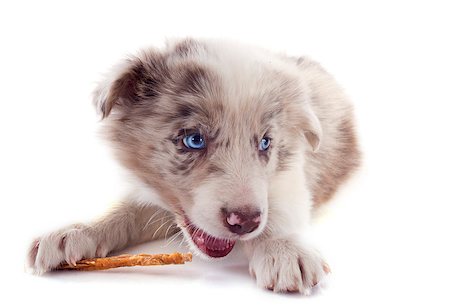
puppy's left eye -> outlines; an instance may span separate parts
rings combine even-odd
[[[265,138],[262,138],[259,144],[259,148],[258,146],[259,151],[267,151],[269,149],[271,141],[271,139],[267,137],[263,137]]]
[[[206,146],[206,142],[204,138],[200,133],[196,132],[185,136],[183,139],[183,143],[186,148],[196,150],[204,149]]]

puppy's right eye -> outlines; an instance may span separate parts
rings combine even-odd
[[[259,144],[258,149],[260,151],[267,151],[269,148],[271,141],[271,139],[267,137],[263,137],[265,138],[262,138]]]
[[[200,133],[196,132],[185,136],[183,139],[183,143],[186,148],[194,150],[200,150],[205,148],[206,147],[206,143],[205,139]]]

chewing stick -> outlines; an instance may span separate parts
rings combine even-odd
[[[60,265],[56,270],[78,270],[87,271],[104,270],[121,267],[140,266],[166,265],[171,264],[183,264],[192,261],[192,253],[173,253],[171,254],[150,254],[124,255],[100,258],[83,259],[77,262],[73,265],[65,263]]]

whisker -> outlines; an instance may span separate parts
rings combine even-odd
[[[173,221],[170,219],[160,225],[156,230],[153,235],[152,238],[153,239],[154,239],[157,233],[163,226],[167,224],[167,223]]]
[[[163,210],[161,209],[157,209],[152,215],[146,223],[143,228],[143,231],[145,231],[149,225],[150,223],[155,217],[156,216]]]
[[[152,221],[152,223],[148,223],[147,228],[150,226],[155,224],[167,218],[171,219],[170,218],[170,217],[166,215],[167,216],[164,216],[156,220]]]
[[[170,239],[164,247],[167,247],[168,246],[175,241],[176,237],[177,239],[179,235],[183,233],[181,231],[179,232],[175,233],[177,234],[172,235]]]
[[[185,243],[186,243],[187,246],[188,244],[188,243],[185,237],[183,236],[182,235],[182,239],[179,244],[178,248],[181,248],[182,244]]]
[[[173,224],[169,225],[169,226],[166,231],[164,236],[164,240],[167,240],[167,236],[169,231],[173,226]]]
[[[202,232],[202,234],[200,236],[204,235],[203,234],[203,230],[198,229],[200,228],[195,228],[194,233],[193,231],[192,237],[196,237],[199,233],[201,230]]]

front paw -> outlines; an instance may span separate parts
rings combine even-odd
[[[275,292],[299,292],[305,295],[309,295],[312,288],[322,280],[326,274],[330,272],[329,268],[317,251],[310,247],[304,246],[291,239],[273,239],[260,242],[255,248],[249,266],[251,275],[255,277],[259,287],[269,289]]]
[[[88,234],[86,226],[80,225],[75,225],[49,234],[35,240],[29,249],[28,260],[29,267],[38,275],[56,268],[63,262],[74,264],[80,259],[94,257],[98,248],[97,241],[92,234]]]

